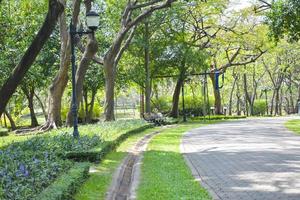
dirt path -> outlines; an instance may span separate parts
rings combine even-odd
[[[106,200],[127,200],[136,199],[136,195],[135,191],[138,185],[140,174],[140,167],[143,153],[146,149],[148,144],[152,138],[161,131],[156,131],[145,136],[134,145],[127,156],[119,167],[116,171],[111,185],[106,197]]]

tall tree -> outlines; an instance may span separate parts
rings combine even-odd
[[[37,56],[48,39],[56,26],[59,15],[63,12],[64,6],[60,0],[49,0],[49,6],[47,15],[45,20],[41,28],[26,51],[21,60],[15,68],[10,76],[5,82],[2,86],[0,90],[0,115],[4,112],[6,106],[9,100],[24,77],[26,73],[29,69],[35,60]]]

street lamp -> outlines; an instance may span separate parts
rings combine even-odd
[[[71,20],[70,26],[70,30],[69,30],[71,42],[71,50],[72,76],[72,103],[73,123],[73,129],[74,127],[73,136],[75,138],[79,138],[78,123],[77,109],[76,96],[76,82],[75,77],[77,69],[76,63],[75,50],[75,35],[78,34],[80,35],[85,34],[94,34],[94,31],[98,28],[99,24],[99,16],[96,12],[91,10],[92,11],[87,12],[86,17],[86,24],[89,30],[85,31],[77,31],[72,21]]]

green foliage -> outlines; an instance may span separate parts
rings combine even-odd
[[[294,41],[298,41],[300,38],[300,2],[297,0],[276,0],[272,3],[272,7],[271,12],[268,13],[267,18],[267,22],[270,27],[270,32],[271,34],[275,39],[277,41],[285,35],[283,34],[287,34],[290,40]]]
[[[156,111],[163,113],[166,113],[170,111],[172,106],[172,97],[168,96],[163,96],[165,97],[161,97],[153,99],[152,99],[151,103],[151,107],[153,112]]]
[[[78,140],[74,140],[73,136],[69,134],[61,134],[53,136],[47,135],[39,137],[34,137],[26,141],[14,143],[0,151],[0,187],[4,193],[1,199],[32,199],[35,195],[39,193],[61,174],[65,170],[72,166],[72,162],[62,158],[66,151],[81,151],[89,149],[100,144],[101,140],[99,136],[83,136]]]
[[[88,178],[89,168],[90,164],[88,163],[75,163],[75,165],[66,173],[61,176],[47,188],[34,199],[39,200],[56,200],[58,199],[63,200],[67,200],[72,199],[72,196],[78,187]]]
[[[257,99],[254,103],[254,115],[264,115],[266,112],[267,108],[266,101],[263,99]]]

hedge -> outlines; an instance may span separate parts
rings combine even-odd
[[[152,123],[139,128],[129,131],[124,134],[123,134],[116,139],[116,140],[109,142],[102,143],[102,144],[90,150],[86,151],[81,151],[73,152],[75,151],[67,152],[66,155],[65,155],[67,159],[70,159],[81,162],[84,161],[95,162],[99,162],[110,152],[114,150],[125,140],[130,136],[141,132],[145,130],[153,127]]]
[[[73,167],[66,173],[61,176],[35,198],[37,200],[71,200],[74,193],[78,187],[80,187],[83,182],[88,178],[90,164],[88,163],[75,163]]]

